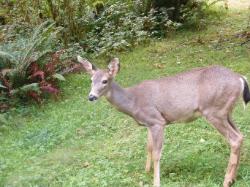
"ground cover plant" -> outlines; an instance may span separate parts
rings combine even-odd
[[[59,101],[50,100],[41,106],[34,105],[14,107],[7,112],[0,114],[0,186],[151,186],[152,178],[152,173],[147,174],[143,171],[146,158],[145,150],[146,140],[146,129],[137,126],[131,119],[112,108],[105,100],[101,100],[94,104],[87,101],[90,84],[89,77],[84,74],[69,75],[66,80],[60,83],[63,95]],[[191,68],[218,64],[223,65],[250,78],[249,72],[250,66],[250,56],[248,39],[249,11],[245,10],[230,10],[222,19],[215,21],[206,30],[196,31],[180,31],[166,39],[152,41],[150,45],[138,47],[131,52],[117,54],[121,62],[121,71],[117,78],[118,83],[126,87],[137,83],[142,80],[155,78],[174,74]],[[192,123],[169,126],[165,131],[165,141],[161,164],[161,186],[195,186],[214,187],[221,186],[228,159],[229,149],[224,139],[202,118]],[[250,126],[249,117],[250,109],[249,105],[244,111],[240,102],[234,113],[234,118],[245,138],[241,153],[241,162],[235,187],[249,186],[250,176],[250,155],[249,146]],[[102,57],[94,59],[97,65],[102,67],[106,65]]]
[[[15,41],[11,41],[7,42],[0,47],[1,73],[0,71],[1,93],[1,100],[7,100],[11,100],[11,98],[18,97],[23,99],[29,97],[33,98],[36,102],[41,103],[41,94],[46,92],[56,95],[59,91],[55,86],[56,79],[64,80],[64,77],[57,72],[60,70],[56,70],[56,66],[60,63],[59,57],[61,52],[54,52],[50,44],[55,41],[54,38],[56,34],[52,29],[53,25],[47,22],[43,23],[34,29],[33,33],[25,38],[19,38]],[[49,56],[51,56],[49,61],[45,61],[45,64],[41,63],[41,60]],[[4,105],[2,101],[0,105],[0,109],[3,109],[5,105]]]

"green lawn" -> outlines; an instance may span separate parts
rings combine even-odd
[[[15,108],[6,116],[8,121],[6,125],[0,125],[0,186],[21,186],[25,187],[32,186],[60,186],[71,187],[84,186],[88,187],[95,186],[152,186],[153,174],[146,174],[144,168],[146,157],[145,151],[146,139],[146,129],[139,126],[130,118],[118,112],[103,98],[95,103],[88,102],[87,97],[90,86],[90,78],[84,74],[67,76],[67,81],[63,83],[63,94],[58,101],[49,100],[44,106],[32,106]],[[124,86],[129,86],[146,79],[151,79],[174,74],[195,67],[205,66],[213,64],[220,64],[230,68],[250,78],[250,52],[249,45],[241,46],[237,44],[240,40],[235,37],[241,28],[245,28],[250,16],[244,11],[239,12],[234,11],[214,23],[205,30],[198,32],[188,31],[181,31],[164,40],[152,42],[149,46],[139,47],[128,53],[118,54],[121,64],[121,70],[117,78],[117,82]],[[229,148],[222,136],[201,118],[194,122],[185,125],[181,124],[172,125],[165,129],[165,141],[161,164],[161,185],[169,187],[192,186],[209,187],[222,185],[226,167],[229,157]],[[242,149],[241,163],[235,187],[245,187],[250,185],[250,105],[244,111],[241,102],[236,108],[234,115],[235,120],[244,135],[245,139]],[[95,64],[104,64],[102,59],[97,59]]]

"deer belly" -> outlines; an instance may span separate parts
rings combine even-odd
[[[191,112],[185,112],[173,115],[172,116],[171,123],[176,123],[185,122],[185,123],[194,121],[195,120],[201,116],[201,113],[198,111],[193,111]]]

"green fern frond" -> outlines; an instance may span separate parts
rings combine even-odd
[[[13,60],[16,64],[17,62],[16,58],[11,54],[11,53],[3,51],[0,50],[0,58],[4,59],[8,59],[11,63]]]
[[[19,67],[18,66],[19,71],[24,71],[27,69],[31,62],[30,63],[30,59],[35,50],[45,41],[48,40],[49,36],[47,36],[51,31],[51,30],[54,25],[54,23],[50,24],[51,25],[46,26],[48,22],[49,21],[46,21],[36,28],[28,44],[28,49],[21,59],[21,63]]]

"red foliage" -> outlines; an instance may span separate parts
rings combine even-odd
[[[38,71],[39,70],[39,66],[36,62],[32,62],[29,67],[29,71],[31,75],[32,74]]]
[[[40,70],[36,71],[36,72],[32,74],[30,78],[33,80],[35,79],[39,79],[39,80],[43,81],[45,77],[44,72],[41,70]]]
[[[61,63],[60,59],[60,55],[65,51],[63,49],[52,54],[51,57],[50,61],[43,67],[39,67],[39,64],[36,62],[32,62],[28,69],[30,74],[29,78],[31,82],[35,82],[39,83],[40,91],[43,93],[47,93],[51,94],[56,97],[58,96],[59,92],[59,90],[56,85],[56,82],[52,76],[53,75],[56,73],[56,69]],[[41,97],[42,95],[41,94],[34,91],[30,91],[26,94],[33,99],[38,103],[41,103],[42,99]]]
[[[45,86],[41,86],[40,88],[43,92],[47,92],[53,94],[58,94],[59,92],[59,90],[51,85],[52,84],[49,84]]]
[[[38,103],[41,104],[42,100],[40,95],[38,95],[40,94],[34,91],[29,91],[28,93],[27,91],[27,96],[30,97]]]
[[[8,104],[4,103],[0,103],[0,112],[4,112],[8,110],[10,106]]]
[[[3,76],[2,72],[0,72],[0,79],[4,87],[5,86],[6,87],[6,91],[9,97],[11,96],[11,85],[7,78]]]
[[[60,55],[64,52],[64,50],[60,50],[58,51],[53,54],[52,54],[50,62],[46,64],[44,70],[46,74],[46,76],[50,76],[56,73],[56,66],[60,64],[61,63],[60,59]]]
[[[59,89],[57,85],[57,80],[52,76],[59,70],[60,70],[62,74],[70,73],[74,73],[84,71],[84,69],[81,64],[75,64],[72,60],[61,62],[60,57],[65,51],[64,50],[60,50],[56,52],[51,54],[51,56],[50,61],[43,66],[41,66],[35,61],[32,62],[28,68],[27,74],[28,78],[27,84],[28,83],[38,83],[39,85],[40,90],[39,91],[31,90],[26,93],[27,97],[31,98],[39,104],[43,103],[42,102],[43,93],[47,93],[51,94],[56,99],[59,93]],[[2,93],[6,93],[10,98],[12,95],[12,90],[11,83],[6,74],[2,72],[0,72],[0,80],[5,88],[2,89]],[[4,109],[8,105],[2,104],[0,102],[0,110]]]
[[[55,65],[53,63],[50,63],[46,64],[44,69],[46,73],[46,77],[47,76],[51,75],[55,73]]]

